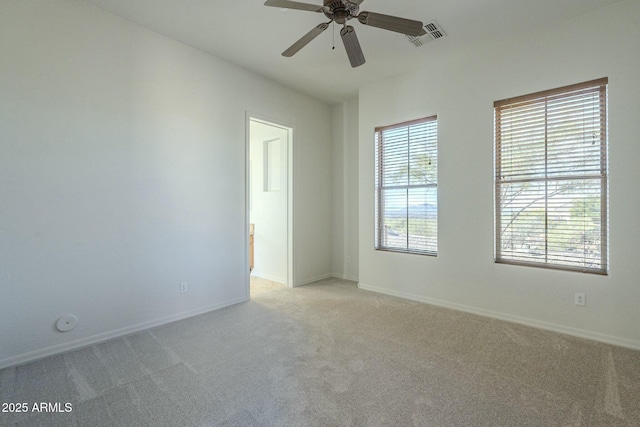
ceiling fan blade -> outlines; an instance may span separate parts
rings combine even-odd
[[[287,0],[267,0],[264,4],[265,6],[269,6],[282,8],[302,10],[316,12],[324,12],[326,7],[310,4]]]
[[[384,29],[412,36],[420,36],[423,31],[423,22],[403,18],[387,15],[371,12],[364,11],[357,16],[358,19],[362,24]]]
[[[359,5],[365,0],[344,0],[342,1],[347,1],[351,3],[353,3],[357,5]]]
[[[282,56],[291,57],[319,35],[323,32],[329,27],[329,23],[322,23],[314,28],[297,41],[295,43],[282,53]]]
[[[345,26],[340,32],[348,57],[353,68],[360,66],[366,62],[364,56],[363,52],[361,48],[354,29],[352,26]]]

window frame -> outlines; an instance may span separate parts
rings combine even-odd
[[[609,271],[609,234],[608,213],[609,209],[608,190],[609,179],[608,162],[608,77],[498,101],[494,102],[494,224],[495,228],[494,239],[494,259],[495,263],[537,267],[551,269],[606,275]],[[521,181],[536,183],[545,183],[544,231],[545,235],[544,261],[527,261],[511,259],[502,255],[501,191],[502,185],[517,182],[517,180],[505,180],[502,174],[502,149],[505,143],[501,129],[501,113],[511,106],[527,103],[545,102],[544,130],[544,163],[549,162],[549,138],[547,132],[551,126],[546,110],[550,100],[569,99],[580,91],[596,94],[598,98],[599,126],[599,148],[600,162],[598,174],[573,175],[569,178],[554,176],[545,169],[543,178],[521,178]],[[554,196],[547,193],[546,187],[550,181],[559,179],[593,181],[600,180],[599,194],[600,214],[600,250],[599,267],[588,267],[583,256],[583,266],[570,265],[568,260],[564,264],[557,262],[549,263],[550,251],[546,244],[550,229],[549,221],[550,213],[549,202]],[[585,204],[588,199],[586,195],[581,198]],[[534,175],[533,167],[528,171]]]
[[[375,150],[374,171],[375,179],[375,195],[374,199],[375,209],[375,233],[374,246],[375,250],[380,251],[395,252],[430,256],[437,257],[438,253],[438,211],[437,207],[438,169],[438,119],[437,115],[431,115],[426,117],[385,126],[376,127],[374,132]],[[409,218],[408,203],[405,205],[407,210],[407,218],[406,231],[407,243],[406,248],[397,247],[385,245],[384,230],[384,206],[382,194],[385,190],[394,189],[419,189],[421,188],[434,188],[436,193],[435,234],[435,250],[425,250],[411,249],[409,242]],[[436,169],[435,174],[436,179],[434,183],[395,185],[385,185],[384,174],[385,169],[384,142],[382,136],[385,131],[397,129],[406,128],[408,133],[410,127],[433,122],[435,123],[435,141],[434,141]],[[408,154],[410,151],[411,140],[407,140]],[[410,168],[409,153],[406,167]]]

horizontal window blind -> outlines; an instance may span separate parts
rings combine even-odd
[[[376,155],[376,171],[375,190],[376,216],[375,249],[418,253],[434,255],[437,253],[437,116],[385,127],[376,128],[375,133]]]
[[[607,78],[494,103],[495,119],[495,140],[496,262],[532,265],[606,274],[608,270],[607,192]]]

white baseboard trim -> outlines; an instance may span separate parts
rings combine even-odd
[[[600,342],[636,350],[640,350],[640,342],[621,337],[605,334],[553,323],[538,320],[515,315],[498,312],[437,299],[430,298],[410,293],[400,292],[374,286],[370,286],[362,283],[358,283],[358,288],[374,292],[411,300],[442,307],[506,321],[545,330],[556,332]]]
[[[279,283],[286,283],[286,278],[278,277],[267,274],[265,274],[255,270],[251,271],[251,276],[253,276],[272,281]]]
[[[358,278],[356,277],[351,277],[347,275],[335,273],[333,273],[332,276],[333,277],[338,279],[347,280],[349,281],[358,282]]]
[[[20,365],[31,362],[60,353],[76,350],[96,344],[127,336],[170,323],[188,318],[213,311],[240,303],[248,301],[248,298],[244,297],[227,301],[209,306],[203,307],[172,315],[110,331],[64,343],[51,346],[0,360],[0,369]]]
[[[334,277],[331,273],[327,273],[322,275],[321,275],[303,280],[295,284],[294,283],[294,287],[302,286],[305,285],[329,278]]]

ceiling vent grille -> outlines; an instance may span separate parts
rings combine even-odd
[[[424,44],[447,36],[442,28],[438,24],[435,20],[433,20],[425,24],[423,28],[423,34],[420,36],[411,36],[407,35],[408,40],[417,47],[424,45]]]

